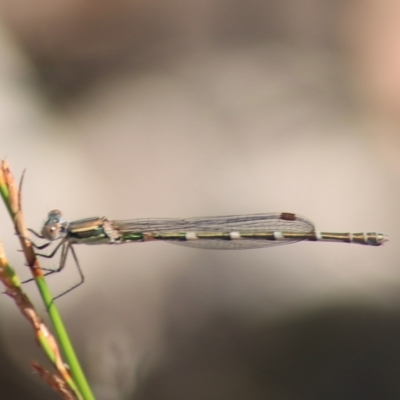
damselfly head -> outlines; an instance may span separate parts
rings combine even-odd
[[[47,220],[43,226],[41,233],[43,237],[51,241],[55,240],[61,236],[65,233],[66,221],[62,217],[62,213],[58,210],[53,210],[49,212]]]

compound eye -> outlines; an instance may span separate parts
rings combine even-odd
[[[48,213],[48,220],[59,221],[62,219],[62,215],[61,211],[57,210],[53,210]]]

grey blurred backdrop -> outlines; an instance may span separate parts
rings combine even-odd
[[[379,248],[343,244],[303,243],[269,249],[224,252],[191,249],[159,243],[75,248],[87,279],[84,285],[57,301],[98,399],[398,399],[400,395],[399,243],[400,157],[400,4],[396,1],[272,0],[112,1],[0,1],[1,157],[6,156],[17,177],[27,168],[23,192],[24,209],[30,227],[39,229],[50,209],[61,208],[67,220],[103,215],[116,219],[151,217],[184,217],[288,211],[311,218],[320,231],[382,231],[390,236],[390,242]],[[0,384],[1,398],[58,398],[31,376],[29,360],[43,360],[29,327],[6,296],[0,298],[2,350],[5,373]],[[0,207],[0,236],[9,257],[23,279],[29,277],[4,207]],[[64,291],[80,278],[71,262],[62,273],[49,279],[54,294]],[[34,285],[28,283],[25,290],[40,304]]]

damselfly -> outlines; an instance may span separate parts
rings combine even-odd
[[[56,271],[61,271],[64,267],[70,250],[80,271],[79,263],[72,245],[76,244],[121,244],[135,242],[161,241],[198,248],[211,249],[244,249],[259,248],[291,243],[304,240],[311,241],[327,241],[351,243],[378,246],[388,240],[386,235],[374,232],[362,233],[339,233],[317,232],[312,222],[305,218],[291,213],[275,213],[183,219],[158,219],[110,220],[104,217],[97,217],[68,222],[63,219],[60,211],[54,210],[49,213],[40,235],[31,230],[38,237],[49,241],[45,244],[35,248],[44,249],[54,242],[60,241],[50,254],[38,254],[51,259],[61,247],[60,263]]]

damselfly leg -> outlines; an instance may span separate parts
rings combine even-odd
[[[63,270],[66,264],[68,253],[71,251],[74,260],[80,277],[80,281],[79,282],[60,294],[54,297],[53,301],[58,298],[71,291],[82,284],[85,279],[80,265],[74,249],[71,242],[67,240],[64,236],[60,236],[53,239],[42,245],[38,245],[33,242],[28,238],[35,249],[40,250],[47,248],[55,242],[60,241],[56,246],[51,253],[47,254],[39,253],[34,253],[39,257],[50,259],[54,257],[59,251],[61,248],[61,254],[59,264],[56,269],[41,267],[42,270],[46,271],[45,276],[57,273]],[[32,233],[38,238],[48,240],[45,236],[39,234],[32,229],[27,229]],[[30,279],[22,283],[25,283],[32,281],[34,279]]]

